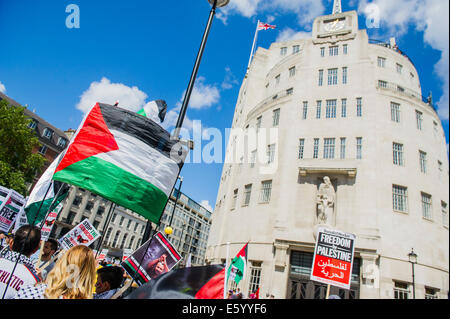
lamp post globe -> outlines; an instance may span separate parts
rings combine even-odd
[[[413,250],[413,248],[409,254],[408,253],[409,261],[409,262],[414,264],[417,263],[417,255]]]
[[[165,234],[169,235],[170,236],[173,232],[173,231],[172,227],[169,226],[164,229]]]
[[[208,0],[208,2],[212,5],[214,5],[214,2],[217,1],[216,3],[216,7],[223,7],[227,5],[228,5],[228,4],[230,0]]]

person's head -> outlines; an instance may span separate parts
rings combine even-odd
[[[39,249],[41,236],[41,232],[39,228],[35,226],[28,225],[24,225],[18,229],[15,233],[13,238],[10,242],[10,250],[21,253],[26,256],[29,257],[35,253]]]
[[[96,261],[92,250],[84,245],[79,245],[69,249],[61,258],[59,258],[54,267],[49,273],[45,282],[47,285],[45,296],[50,299],[56,299],[62,296],[67,299],[92,299],[93,290],[95,282],[96,270]]]
[[[110,290],[119,288],[123,280],[123,274],[124,272],[122,268],[117,266],[107,266],[97,270],[97,281],[95,285],[96,293],[99,294]]]
[[[46,261],[50,260],[50,259],[58,249],[58,242],[54,239],[50,238],[45,242],[42,253],[42,260]]]

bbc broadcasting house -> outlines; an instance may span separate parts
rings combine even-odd
[[[309,279],[315,243],[316,230],[321,223],[338,230],[356,235],[351,290],[332,287],[330,294],[347,299],[401,299],[448,298],[449,284],[449,243],[448,214],[449,188],[448,159],[444,132],[431,98],[423,97],[418,74],[412,61],[396,46],[394,37],[386,44],[369,39],[366,30],[359,30],[357,11],[343,12],[337,9],[334,14],[315,18],[312,30],[312,38],[271,44],[270,49],[258,48],[240,90],[232,127],[265,134],[264,143],[247,142],[246,154],[224,165],[209,237],[206,260],[212,264],[225,262],[228,248],[230,259],[248,242],[248,266],[246,278],[238,286],[246,296],[260,286],[261,298],[272,295],[283,299],[320,299],[325,297],[327,286]],[[325,219],[320,216],[317,195],[325,176],[329,178],[334,194]],[[233,151],[239,139],[230,136],[227,152]],[[275,139],[266,131],[272,128],[279,130]],[[408,257],[412,250],[417,255],[416,262]]]

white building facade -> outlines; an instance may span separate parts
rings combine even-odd
[[[365,30],[358,30],[358,17],[355,11],[341,13],[339,9],[335,14],[319,17],[313,22],[312,38],[271,44],[269,49],[258,48],[240,90],[232,127],[240,132],[235,137],[231,134],[211,226],[206,259],[211,264],[225,262],[228,244],[231,259],[248,242],[249,265],[246,278],[239,285],[246,295],[260,286],[260,296],[273,295],[277,298],[324,298],[327,286],[309,280],[317,227],[322,223],[338,230],[356,235],[355,256],[351,290],[331,287],[331,293],[346,298],[411,298],[414,288],[416,298],[447,298],[449,289],[449,250],[448,211],[449,191],[448,158],[444,132],[431,100],[424,102],[418,74],[412,61],[396,47],[394,38],[387,44],[371,41]],[[320,209],[317,202],[318,189],[325,176],[329,177],[335,193],[326,221],[320,219]],[[419,256],[414,268],[414,286],[412,280],[412,266],[407,255],[412,250]]]

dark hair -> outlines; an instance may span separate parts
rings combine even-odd
[[[41,233],[40,229],[38,227],[29,225],[24,225],[15,232],[14,237],[12,248],[13,251],[21,253],[26,256],[29,256],[34,253],[39,246],[40,245]]]
[[[119,288],[123,280],[123,275],[124,271],[121,267],[115,266],[107,266],[97,270],[97,275],[101,278],[102,282],[108,282],[110,285],[111,289],[114,289]]]
[[[52,251],[53,249],[56,252],[58,250],[58,246],[59,246],[57,241],[55,239],[51,238],[50,238],[46,241],[51,244]]]

